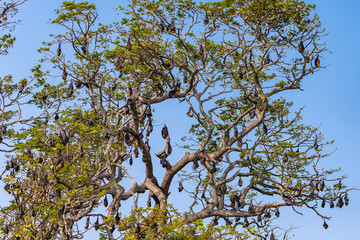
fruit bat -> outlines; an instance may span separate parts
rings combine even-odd
[[[253,110],[251,111],[250,112],[250,117],[252,120],[255,116],[255,111]]]
[[[242,66],[239,66],[238,71],[237,69],[236,77],[241,80],[242,78],[243,80],[244,74],[243,73]]]
[[[59,118],[59,117],[58,113],[56,113],[54,118],[56,122]]]
[[[188,76],[186,75],[185,74],[183,80],[184,84],[187,84],[188,82]]]
[[[319,148],[318,143],[316,138],[313,146],[315,150],[318,150],[318,146]]]
[[[168,136],[168,129],[166,125],[164,124],[163,128],[162,128],[161,132],[163,139],[166,139]]]
[[[89,227],[90,221],[90,217],[87,217],[85,226],[85,230],[87,230]]]
[[[209,22],[209,18],[207,13],[206,11],[204,21],[204,25],[207,25]]]
[[[202,56],[203,56],[204,52],[204,49],[203,44],[200,44],[199,49],[199,55]]]
[[[342,208],[344,204],[342,197],[340,196],[338,199],[337,205],[336,206],[340,208]]]
[[[175,85],[176,93],[179,93],[181,89],[181,82],[177,82]]]
[[[330,202],[330,208],[334,208],[334,204],[332,200]]]
[[[172,19],[170,24],[169,24],[167,28],[169,29],[167,29],[168,33],[175,33],[176,31],[175,23],[174,19]]]
[[[239,60],[239,56],[240,58],[238,51],[236,51],[234,57],[233,56],[234,62],[238,62]]]
[[[239,187],[242,187],[243,186],[243,182],[241,178],[242,177],[239,177],[238,184]]]
[[[8,17],[7,19],[7,15],[4,11],[2,16],[3,20],[3,21],[7,21]]]
[[[265,64],[270,64],[271,63],[270,54],[271,53],[267,54],[267,55],[265,59]]]
[[[346,207],[349,203],[348,195],[346,194],[344,198],[345,203]]]
[[[130,86],[128,89],[127,95],[128,97],[132,96],[133,92],[132,88]]]
[[[244,228],[246,228],[250,225],[249,224],[247,217],[245,217],[243,225]]]
[[[239,139],[237,143],[237,145],[240,149],[242,147],[242,143],[243,144],[241,139]]]
[[[337,188],[339,191],[342,187],[341,184],[342,186],[341,180],[339,180],[339,182],[337,186]]]
[[[94,227],[96,231],[99,229],[99,217],[97,217],[97,219],[95,223],[94,222]]]
[[[80,89],[82,87],[82,83],[80,81],[76,81],[75,85],[76,89]]]
[[[137,238],[139,237],[141,236],[139,236],[141,232],[141,229],[138,223],[135,231],[135,234]]]
[[[325,206],[325,199],[323,199],[321,206],[323,209]]]
[[[275,216],[278,217],[280,216],[280,213],[278,208],[275,213]]]
[[[319,55],[317,55],[317,56],[314,63],[315,63],[315,67],[320,67],[320,62]]]
[[[59,142],[65,146],[69,141],[69,137],[67,136],[66,132],[62,130],[61,132],[60,130],[59,137]]]
[[[297,24],[300,24],[302,19],[301,18],[301,14],[299,13],[297,13],[296,19],[295,19]]]
[[[118,224],[120,220],[120,217],[118,212],[117,212],[114,218],[115,222]]]
[[[213,222],[214,222],[214,225],[218,225],[218,219],[216,217]]]
[[[135,148],[134,151],[134,157],[137,158],[138,158],[139,154],[139,152],[138,148]]]
[[[57,50],[57,56],[60,56],[61,54],[61,44],[59,43]]]
[[[269,218],[267,219],[271,218],[271,215],[269,211],[266,211],[264,215],[264,219],[266,219]]]
[[[145,154],[149,154],[150,152],[151,147],[150,147],[148,142],[146,142],[144,148],[144,150]],[[171,149],[171,145],[170,148]],[[170,151],[171,154],[171,150]],[[170,155],[169,153],[168,155]]]
[[[212,163],[210,170],[210,174],[211,172],[212,174],[216,172],[217,170],[215,163]]]
[[[179,182],[178,191],[181,192],[184,190],[182,183],[183,182]]]
[[[165,31],[165,26],[163,22],[161,20],[161,23],[159,25],[160,31],[163,32]]]
[[[234,137],[238,137],[238,130],[236,126],[234,128]]]
[[[133,164],[133,160],[131,156],[129,160],[129,165],[131,166]]]
[[[229,132],[227,131],[224,133],[225,143],[228,143],[229,141]]]
[[[300,43],[298,47],[298,51],[301,53],[303,53],[305,49],[304,45],[302,41],[300,41]]]
[[[187,116],[192,117],[193,117],[193,113],[192,112],[190,107],[187,113]]]
[[[262,130],[265,135],[268,133],[268,130],[266,125],[264,124],[266,123],[263,123],[263,126]]]
[[[128,51],[131,51],[132,50],[132,46],[131,39],[129,36],[127,43],[127,46],[126,47]]]
[[[257,221],[260,222],[261,222],[262,219],[260,213],[257,217]]]
[[[324,219],[323,227],[326,229],[328,228],[328,225]]]
[[[125,105],[124,108],[124,112],[125,114],[129,114],[130,109],[129,109],[128,105]]]
[[[163,157],[160,161],[160,165],[161,164],[163,168],[166,168],[168,164],[167,160],[164,158]]]
[[[67,79],[67,75],[68,75],[65,67],[63,70],[62,77],[62,79],[65,81]]]
[[[105,194],[104,203],[104,204],[105,209],[108,205],[108,200],[106,195]]]
[[[165,152],[167,156],[171,155],[172,152],[172,148],[170,142],[170,140],[169,137],[165,145]]]
[[[194,159],[193,161],[193,165],[194,169],[197,169],[199,166],[197,159]]]
[[[73,95],[73,91],[74,87],[73,89],[73,85],[72,81],[69,85],[67,95],[68,99],[69,98]]]
[[[112,225],[110,230],[112,234],[115,230],[115,225]]]
[[[325,184],[324,179],[320,184],[320,188],[319,186],[320,191],[323,191],[325,187]]]

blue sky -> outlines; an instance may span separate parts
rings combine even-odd
[[[337,149],[333,155],[323,161],[324,167],[329,168],[341,167],[349,179],[343,182],[350,187],[358,187],[360,183],[360,164],[358,151],[360,147],[359,135],[360,131],[360,102],[359,97],[360,79],[357,73],[360,67],[360,34],[359,30],[360,18],[358,11],[360,7],[360,1],[354,0],[339,1],[335,0],[305,2],[317,4],[316,11],[320,17],[324,27],[329,34],[325,39],[327,46],[333,53],[325,55],[322,59],[322,64],[329,65],[327,69],[310,76],[302,82],[304,91],[295,91],[288,95],[295,103],[295,107],[305,106],[303,117],[305,122],[319,127],[327,140],[336,140],[330,150]],[[29,69],[35,65],[40,56],[36,50],[41,46],[41,42],[49,40],[49,34],[54,33],[59,29],[47,23],[54,13],[53,9],[57,8],[63,1],[57,0],[48,1],[42,0],[31,0],[20,8],[18,16],[22,20],[22,24],[18,26],[14,33],[17,38],[17,42],[8,56],[0,56],[0,75],[11,74],[20,79],[29,75]],[[322,229],[322,220],[311,211],[304,211],[304,216],[300,216],[291,211],[282,212],[280,224],[284,228],[292,226],[299,227],[293,231],[295,240],[306,239],[328,240],[343,239],[347,240],[358,239],[358,214],[360,214],[360,205],[355,203],[360,202],[360,192],[355,191],[350,194],[350,205],[341,209],[326,209],[322,212],[333,217],[327,230]],[[108,0],[104,1],[97,0],[92,2],[97,4],[101,20],[107,22],[115,21],[118,16],[112,12],[112,8],[125,1]]]

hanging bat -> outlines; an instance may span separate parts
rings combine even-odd
[[[298,51],[301,53],[303,53],[305,49],[304,45],[302,41],[301,40],[298,47]]]
[[[131,51],[132,49],[131,37],[129,37],[127,42],[127,46],[126,47],[128,51]]]
[[[104,204],[105,209],[108,205],[108,200],[106,195],[105,194],[104,203]]]
[[[58,44],[57,52],[57,56],[60,56],[61,54],[61,43]]]
[[[175,33],[176,31],[175,23],[174,19],[172,19],[170,25],[169,23],[168,27],[167,31],[168,29],[168,33]]]
[[[187,117],[188,116],[192,118],[193,116],[193,114],[190,107],[187,113]]]
[[[165,25],[162,20],[160,24],[159,23],[159,28],[161,32],[164,32],[165,30]]]
[[[241,80],[242,80],[244,76],[242,68],[242,66],[239,66],[238,71],[237,69],[236,77]]]
[[[114,218],[115,222],[118,224],[120,220],[120,217],[118,212],[117,212]]]
[[[243,225],[244,228],[246,228],[250,225],[249,224],[247,217],[245,217]]]
[[[127,95],[128,97],[132,96],[133,92],[132,88],[130,86],[128,89]]]
[[[163,128],[162,128],[161,132],[163,139],[166,139],[168,136],[168,129],[166,125],[164,124]]]
[[[199,49],[199,55],[202,57],[204,53],[204,49],[203,44],[200,44]]]
[[[176,93],[179,93],[181,89],[181,82],[177,82],[175,85],[176,91]]]
[[[325,207],[325,203],[326,205],[325,199],[323,199],[321,206],[323,209]]]
[[[334,204],[332,200],[330,202],[330,208],[334,208]]]
[[[238,131],[237,126],[234,126],[234,137],[237,138],[238,136]]]
[[[62,79],[65,81],[67,79],[67,75],[68,75],[65,67],[64,67],[62,75]]]
[[[263,123],[263,126],[262,131],[264,135],[265,133],[265,136],[268,132],[267,125],[266,127],[265,123]]]
[[[237,63],[238,62],[240,57],[238,51],[236,51],[233,57],[234,62]]]
[[[278,217],[280,216],[280,213],[278,207],[275,213],[275,216]]]
[[[349,203],[348,195],[346,194],[344,198],[345,203],[346,207]]]
[[[238,184],[239,187],[242,187],[243,186],[243,182],[241,177],[239,177]]]
[[[316,138],[313,146],[315,150],[318,150],[319,145],[318,144],[317,140]]]
[[[209,22],[209,18],[207,13],[206,11],[204,21],[204,25],[207,25]]]
[[[210,174],[211,172],[212,174],[216,172],[217,170],[215,163],[212,163],[210,170]]]
[[[227,131],[224,133],[225,143],[228,143],[229,141],[229,132]]]
[[[94,224],[94,229],[97,231],[99,228],[99,217],[97,217],[97,219],[95,223]]]
[[[172,152],[172,148],[170,142],[170,138],[168,138],[165,145],[165,152],[167,156],[170,156]]]
[[[340,196],[338,199],[337,205],[336,206],[340,208],[342,208],[344,204],[342,197]]]
[[[179,184],[178,191],[181,192],[182,192],[184,188],[183,187],[182,182],[179,182]]]
[[[73,91],[74,89],[72,81],[69,85],[67,95],[68,99],[69,98],[73,95]]]
[[[272,61],[270,57],[270,53],[268,53],[265,59],[265,64],[270,64]]]
[[[59,118],[59,117],[58,113],[56,113],[54,118],[56,122]]]
[[[199,166],[197,159],[194,159],[193,161],[193,165],[194,169],[197,169]]]
[[[3,21],[7,21],[8,17],[7,19],[7,14],[4,12],[3,11],[2,17]]]
[[[328,225],[324,219],[323,227],[326,229],[328,228]]]
[[[317,55],[317,56],[314,63],[315,63],[315,67],[320,67],[320,62],[319,55]]]
[[[300,12],[299,13],[298,12],[295,20],[297,24],[300,24],[302,19]]]

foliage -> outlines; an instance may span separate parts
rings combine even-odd
[[[82,239],[91,228],[99,231],[100,239],[234,239],[275,239],[275,235],[286,237],[288,232],[274,232],[273,221],[280,216],[280,209],[308,207],[326,221],[329,217],[322,215],[319,207],[348,204],[348,188],[343,185],[336,169],[323,170],[318,168],[318,162],[330,154],[323,151],[328,144],[317,128],[302,124],[301,110],[291,111],[292,103],[282,97],[282,92],[301,89],[301,82],[324,67],[319,60],[327,50],[322,40],[324,33],[313,6],[297,0],[225,0],[216,2],[198,3],[188,0],[134,0],[126,7],[119,7],[118,11],[124,14],[124,18],[107,26],[99,22],[95,5],[87,2],[64,1],[52,23],[63,27],[64,32],[56,35],[39,50],[43,55],[40,64],[32,69],[33,76],[14,83],[11,76],[1,78],[1,151],[6,152],[8,160],[2,179],[6,185],[4,189],[14,200],[1,209],[0,222],[4,239]],[[161,117],[155,110],[159,107],[178,108],[180,112],[185,104],[187,110],[182,121],[191,125],[187,130],[186,123],[177,127],[184,135],[182,148],[172,148],[174,129],[166,126],[158,127]],[[189,211],[181,212],[176,202],[171,202],[170,192],[177,188],[187,204]],[[132,211],[122,214],[122,203],[134,199]],[[162,137],[165,142],[164,150],[154,153],[155,147]],[[25,104],[32,110],[29,117],[21,111]],[[148,198],[146,209],[144,198],[146,194]],[[179,186],[174,186],[177,179]]]

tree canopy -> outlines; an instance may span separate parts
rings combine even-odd
[[[284,93],[301,89],[301,83],[325,67],[320,61],[328,51],[323,40],[326,33],[314,11],[315,6],[298,0],[230,0],[201,3],[189,0],[133,0],[117,9],[123,17],[108,25],[101,23],[95,5],[87,2],[63,1],[51,23],[62,27],[63,32],[57,33],[39,49],[43,57],[31,70],[33,75],[17,82],[10,76],[0,76],[0,151],[6,152],[7,164],[1,175],[5,191],[14,199],[0,210],[1,235],[6,239],[82,239],[94,228],[102,239],[264,239],[288,238],[288,231],[282,232],[275,228],[281,209],[289,208],[301,213],[301,207],[307,207],[324,220],[323,227],[327,229],[329,217],[322,214],[321,208],[348,205],[348,189],[342,182],[337,169],[325,169],[318,167],[320,161],[330,154],[323,149],[329,144],[317,128],[303,124],[301,110],[293,110],[291,101],[287,100]],[[161,107],[177,110],[180,117],[176,126],[167,124],[165,120],[176,116],[160,116],[156,110]],[[8,21],[18,2],[9,2],[2,7],[2,27],[9,27]],[[6,54],[14,40],[9,34],[0,39],[0,54]],[[123,204],[132,204],[132,209],[128,212],[123,209]]]

